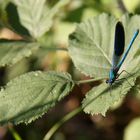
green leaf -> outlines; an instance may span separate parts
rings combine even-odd
[[[10,2],[7,6],[5,10],[6,10],[9,24],[10,28],[12,28],[14,32],[15,32],[21,35],[28,36],[29,36],[29,34],[26,28],[22,26],[20,22],[19,17],[17,10],[17,8],[14,4]]]
[[[114,46],[114,39],[115,27],[117,20],[115,17],[107,14],[102,14],[98,16],[97,16],[77,25],[77,27],[74,33],[72,33],[69,37],[69,53],[76,67],[83,73],[92,77],[101,78],[107,78],[110,69],[112,64],[112,58]],[[136,29],[140,29],[140,16],[135,16],[129,17],[128,15],[124,15],[120,20],[123,22],[125,30],[125,39],[126,37],[125,44],[125,48],[127,47],[131,40],[133,35],[136,30]],[[139,35],[134,43],[132,48],[129,54],[131,54],[125,59],[128,59],[124,62],[123,67],[124,65],[123,70],[126,65],[130,64],[129,61],[133,59],[134,55],[137,51],[139,47],[139,41],[140,37]]]
[[[29,123],[34,120],[36,119],[45,113],[56,104],[56,102],[61,100],[64,96],[68,95],[69,93],[72,89],[74,85],[70,75],[68,73],[50,72],[42,72],[39,71],[35,72],[31,72],[16,78],[12,80],[6,85],[5,89],[2,89],[0,95],[0,102],[1,102],[0,106],[0,110],[1,114],[0,115],[0,124],[4,124],[10,122],[16,124],[18,124],[22,122]]]
[[[14,0],[14,2],[17,6],[19,15],[22,25],[28,29],[30,33],[34,38],[38,38],[42,36],[43,34],[49,30],[52,25],[53,21],[53,17],[55,16],[59,9],[60,8],[69,2],[69,0],[62,0],[58,2],[55,6],[50,9],[46,6],[46,0],[19,0]]]
[[[134,119],[134,120],[130,122],[130,124],[126,127],[124,135],[124,140],[139,140],[140,136],[139,129],[140,131],[140,118],[138,118]]]
[[[15,64],[16,63],[21,60],[21,59],[25,57],[29,57],[33,52],[34,51],[38,49],[39,47],[40,46],[36,43],[31,43],[23,41],[19,41],[5,40],[0,40],[0,66],[11,65]]]
[[[109,108],[114,106],[114,104],[123,99],[128,92],[129,92],[132,87],[135,88],[135,84],[136,78],[140,76],[140,66],[138,66],[140,61],[140,57],[139,59],[136,60],[135,58],[132,62],[134,65],[135,63],[135,67],[131,67],[131,70],[129,69],[131,71],[130,74],[124,72],[122,75],[120,75],[118,80],[110,86],[111,85],[106,84],[105,80],[101,85],[100,85],[96,87],[91,89],[86,95],[86,96],[82,102],[82,107],[84,111],[85,112],[89,114],[101,114],[104,116]]]
[[[135,67],[131,67],[132,69],[130,70],[129,68],[131,75],[129,74],[124,72],[119,78],[121,80],[115,81],[115,83],[113,85],[109,86],[105,81],[100,85],[96,87],[91,89],[86,95],[85,99],[82,101],[82,105],[84,112],[88,113],[89,114],[101,114],[104,116],[109,108],[113,106],[114,104],[120,100],[122,100],[125,96],[135,84],[135,82],[136,78],[140,76],[140,66],[138,66],[140,61],[140,57],[139,59],[135,60],[135,62],[133,61],[136,66]]]
[[[127,79],[123,79],[119,81],[115,81],[117,82],[111,86],[110,86],[107,84],[105,82],[98,86],[94,88],[93,88],[87,93],[85,98],[82,102],[82,107],[84,111],[85,112],[89,114],[103,114],[101,115],[105,116],[107,110],[111,107],[117,102],[121,99],[125,97],[125,96],[128,92],[130,90],[131,86],[134,86],[134,82],[135,78],[131,76],[128,76]],[[130,82],[131,84],[131,85],[129,84]]]
[[[106,79],[109,77],[109,73],[112,63],[112,58],[114,46],[114,39],[115,27],[117,20],[115,17],[107,14],[102,14],[98,16],[82,23],[78,25],[74,33],[70,35],[69,40],[69,53],[75,65],[79,70],[87,75],[97,78],[102,78]],[[129,73],[123,72],[119,78],[123,80],[117,81],[111,87],[105,83],[104,83],[97,87],[93,89],[87,93],[86,97],[83,101],[83,107],[84,111],[88,113],[95,114],[101,113],[101,114],[105,115],[106,111],[117,101],[123,98],[130,89],[135,83],[136,78],[140,75],[140,57],[135,55],[139,49],[139,45],[140,35],[138,35],[130,51],[119,72],[119,73],[123,70],[125,70]],[[130,16],[126,14],[120,18],[124,26],[125,30],[125,49],[126,49],[132,38],[135,31],[140,28],[140,16],[136,15],[134,16]]]
[[[103,14],[99,16],[98,17],[92,18],[78,25],[74,33],[72,33],[69,37],[69,53],[76,67],[83,73],[87,75],[99,77],[103,78],[108,76],[108,71],[110,70],[111,64],[112,53],[113,49],[114,39],[114,32],[116,21],[115,17],[107,15],[108,14]]]

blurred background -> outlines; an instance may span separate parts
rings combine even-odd
[[[127,12],[135,14],[140,14],[140,0],[74,0],[70,0],[70,2],[58,12],[54,19],[53,25],[50,31],[45,34],[40,40],[44,44],[42,48],[33,54],[31,57],[23,59],[21,61],[10,67],[0,68],[0,85],[2,86],[6,84],[9,80],[17,76],[25,73],[31,71],[39,70],[48,71],[48,70],[65,71],[69,72],[73,77],[75,79],[85,79],[89,78],[80,73],[74,66],[69,56],[68,55],[67,51],[57,51],[49,48],[56,48],[54,47],[63,48],[68,48],[68,38],[69,34],[73,32],[76,26],[76,24],[95,16],[100,14],[104,12],[112,14],[119,18],[122,15]],[[134,94],[132,90],[130,92],[124,100],[117,103],[107,112],[106,117],[99,115],[90,116],[82,112],[77,115],[63,125],[55,134],[51,140],[116,140],[140,140],[140,95]],[[86,92],[99,83],[96,82],[91,84],[84,84],[74,88],[71,94],[59,103],[45,115],[29,125],[21,124],[17,126],[11,126],[9,127],[14,128],[23,140],[42,140],[45,135],[52,126],[57,122],[65,115],[69,112],[80,106],[82,100]],[[9,3],[9,0],[0,0],[0,19],[5,25],[12,24],[12,22],[19,22],[15,17],[17,13],[14,10],[14,6]],[[21,37],[8,28],[1,26],[0,27],[0,38],[15,39],[21,39]],[[8,126],[3,126],[5,127],[0,127],[0,140],[14,140],[12,133]],[[47,3],[50,7],[54,5],[58,0],[47,0]],[[8,14],[9,18],[14,20],[7,20],[6,13],[11,7],[13,11],[10,16]]]

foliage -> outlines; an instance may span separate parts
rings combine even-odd
[[[1,113],[0,124],[4,124],[10,122],[17,124],[23,122],[28,123],[34,120],[46,112],[52,107],[54,106],[57,101],[59,101],[70,92],[73,87],[73,83],[70,76],[66,73],[48,72],[44,73],[37,71],[39,72],[32,72],[18,77],[12,80],[6,85],[5,89],[1,89],[1,94],[0,92],[1,99],[1,103],[0,107]]]
[[[108,12],[109,8],[106,2],[102,0],[98,1],[94,1],[88,0],[88,2],[82,1],[78,3],[67,0],[56,1],[52,3],[45,0],[40,1],[38,0],[7,0],[1,2],[0,8],[1,12],[0,17],[1,19],[0,24],[0,28],[8,28],[18,35],[19,39],[20,40],[14,39],[15,40],[2,38],[0,40],[0,67],[4,67],[6,69],[19,63],[23,59],[28,58],[29,63],[33,64],[31,60],[34,56],[38,64],[44,56],[49,55],[50,50],[58,50],[67,51],[68,56],[70,56],[75,67],[79,70],[78,72],[90,77],[92,79],[84,80],[80,80],[76,81],[75,75],[73,73],[63,72],[49,71],[45,72],[46,67],[41,71],[36,70],[41,68],[32,68],[25,74],[18,76],[20,72],[17,73],[17,77],[10,80],[5,86],[1,87],[0,96],[0,113],[1,111],[0,120],[0,124],[3,125],[9,123],[9,122],[14,124],[25,123],[27,124],[37,119],[47,112],[72,91],[74,86],[84,83],[99,81],[101,81],[100,85],[92,87],[86,94],[85,97],[81,103],[81,107],[74,112],[73,112],[62,119],[50,133],[46,136],[50,138],[55,131],[66,121],[78,113],[82,110],[87,113],[94,115],[95,114],[101,114],[105,116],[108,109],[112,107],[117,102],[123,99],[130,90],[138,89],[139,93],[139,82],[135,82],[140,76],[140,58],[139,56],[140,50],[139,46],[140,34],[136,39],[130,52],[119,72],[119,73],[123,70],[129,71],[121,74],[118,81],[117,81],[111,86],[105,83],[112,65],[112,58],[114,46],[114,35],[116,23],[120,20],[122,22],[125,30],[125,50],[126,50],[135,31],[140,28],[140,15],[135,15],[125,14],[117,18],[113,14],[103,13],[82,22],[80,21],[85,19],[85,11],[91,11],[90,15],[93,13]],[[81,23],[77,24],[76,29],[69,35],[68,42],[68,48],[59,48],[54,39],[57,35],[57,38],[67,38],[67,32],[72,32],[73,22],[76,21]],[[73,3],[75,3],[76,8],[66,16],[65,14],[59,14],[59,10],[64,6],[69,9]],[[69,29],[63,30],[65,27],[58,26],[61,28],[60,33],[56,31],[53,35],[54,26],[57,22]],[[122,9],[119,13],[127,11],[121,2],[117,1]],[[59,21],[60,16],[64,21]],[[90,7],[96,6],[94,10]],[[48,61],[50,62],[53,60],[49,58]],[[68,19],[70,23],[65,23]],[[64,44],[60,42],[61,46]],[[60,62],[58,58],[55,59]]]
[[[53,8],[49,9],[50,8],[45,5],[46,0],[38,1],[40,0],[33,1],[35,0],[25,0],[17,1],[19,0],[14,0],[15,5],[16,4],[18,11],[20,19],[21,22],[24,27],[26,27],[30,33],[32,37],[37,38],[38,38],[43,35],[43,34],[49,30],[52,25],[52,20],[54,16],[58,11],[58,9],[64,5],[69,1],[67,0],[62,0],[56,4]],[[40,6],[38,10],[38,5]],[[32,10],[30,9],[32,6]]]
[[[107,15],[108,14],[101,14],[101,15],[84,22],[77,26],[76,31],[70,35],[69,40],[69,52],[72,59],[76,67],[82,72],[87,75],[97,78],[103,78],[107,79],[108,77],[109,70],[111,69],[111,64],[113,52],[114,36],[115,27],[117,19],[115,17]],[[122,74],[119,78],[126,78],[122,80],[121,80],[115,84],[111,87],[110,87],[105,83],[104,83],[98,87],[94,88],[88,93],[87,93],[86,97],[83,101],[83,105],[84,111],[92,114],[96,114],[101,113],[104,115],[109,107],[111,107],[114,103],[122,98],[130,89],[134,84],[135,80],[139,74],[140,68],[137,66],[139,66],[140,58],[138,57],[133,58],[137,52],[139,48],[139,41],[140,37],[138,37],[128,57],[120,71],[124,70],[125,69],[134,76],[133,77],[129,75],[129,77],[127,77],[127,73]],[[125,47],[127,47],[133,35],[137,28],[139,29],[140,27],[139,23],[140,17],[138,16],[132,16],[124,15],[120,20],[123,22],[126,34],[125,37],[126,38]],[[133,65],[133,69],[131,65],[130,67],[130,63],[131,61]],[[130,81],[131,85],[127,82]]]
[[[36,43],[28,42],[24,41],[20,41],[0,40],[0,65],[1,67],[7,65],[12,65],[19,61],[23,58],[25,57],[29,57],[32,53],[34,51],[38,49],[39,47],[40,46]],[[26,45],[26,49],[25,47]]]

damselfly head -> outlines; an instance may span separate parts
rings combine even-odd
[[[107,78],[106,83],[110,85],[110,86],[114,83],[115,79],[108,79]]]

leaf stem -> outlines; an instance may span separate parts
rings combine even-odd
[[[75,81],[75,84],[79,85],[80,84],[88,83],[97,81],[105,79],[103,78],[97,78],[95,79],[91,79],[85,80]]]
[[[53,126],[48,132],[45,136],[43,140],[50,140],[50,139],[57,130],[66,122],[76,115],[82,111],[82,107],[81,106],[77,108],[63,117],[61,120],[54,125]]]

